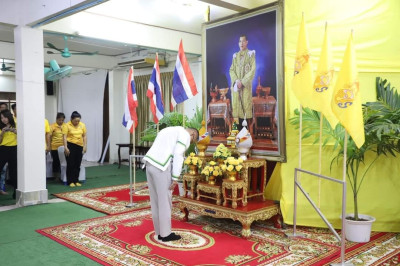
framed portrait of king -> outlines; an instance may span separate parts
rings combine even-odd
[[[229,17],[203,24],[202,33],[203,100],[208,133],[211,139],[209,150],[213,151],[220,142],[225,144],[233,129],[241,130],[245,125],[252,138],[251,156],[278,161],[286,161],[284,117],[284,78],[283,27],[283,1],[278,1],[265,6]]]

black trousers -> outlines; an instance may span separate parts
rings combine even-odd
[[[17,146],[0,146],[0,169],[3,169],[4,165],[8,162],[8,166],[10,179],[10,183],[14,188],[14,192],[16,188],[17,190]]]
[[[76,183],[79,181],[80,166],[82,161],[83,153],[83,147],[75,144],[73,143],[67,142],[67,146],[70,151],[70,155],[66,157],[67,163],[66,176],[67,174],[67,184]]]
[[[58,150],[51,150],[51,155],[53,160],[52,167],[53,172],[55,172],[60,173],[61,171],[60,161],[59,158],[58,154]]]

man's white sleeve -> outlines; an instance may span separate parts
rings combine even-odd
[[[178,140],[175,146],[173,157],[172,172],[172,179],[177,181],[181,173],[184,159],[184,154],[187,148],[185,143]]]

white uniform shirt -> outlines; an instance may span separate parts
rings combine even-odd
[[[143,159],[143,161],[146,161],[164,172],[170,164],[172,158],[172,176],[174,180],[179,177],[181,173],[184,159],[184,155],[185,151],[189,148],[190,142],[190,135],[183,127],[180,126],[168,127],[160,131],[151,147]]]

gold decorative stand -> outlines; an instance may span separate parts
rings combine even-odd
[[[200,200],[201,197],[210,199],[215,200],[217,205],[221,205],[221,187],[220,185],[216,185],[205,183],[198,183],[197,188],[197,200]],[[215,197],[209,195],[214,193]],[[209,194],[204,194],[204,193],[208,193]]]
[[[224,179],[222,183],[222,191],[224,202],[223,201],[223,206],[227,206],[228,204],[228,200],[232,201],[232,208],[236,209],[237,207],[237,200],[242,201],[242,205],[245,206],[247,205],[247,187],[244,181],[242,180],[237,180],[233,181],[228,179]],[[231,190],[231,196],[229,197],[228,189],[229,190]],[[238,195],[238,191],[241,192],[239,198]]]
[[[201,175],[199,174],[195,174],[186,173],[183,177],[183,184],[184,194],[186,197],[189,190],[188,184],[189,182],[190,190],[191,194],[190,195],[193,200],[195,198],[195,194],[196,182],[197,184],[200,180],[201,182]]]

